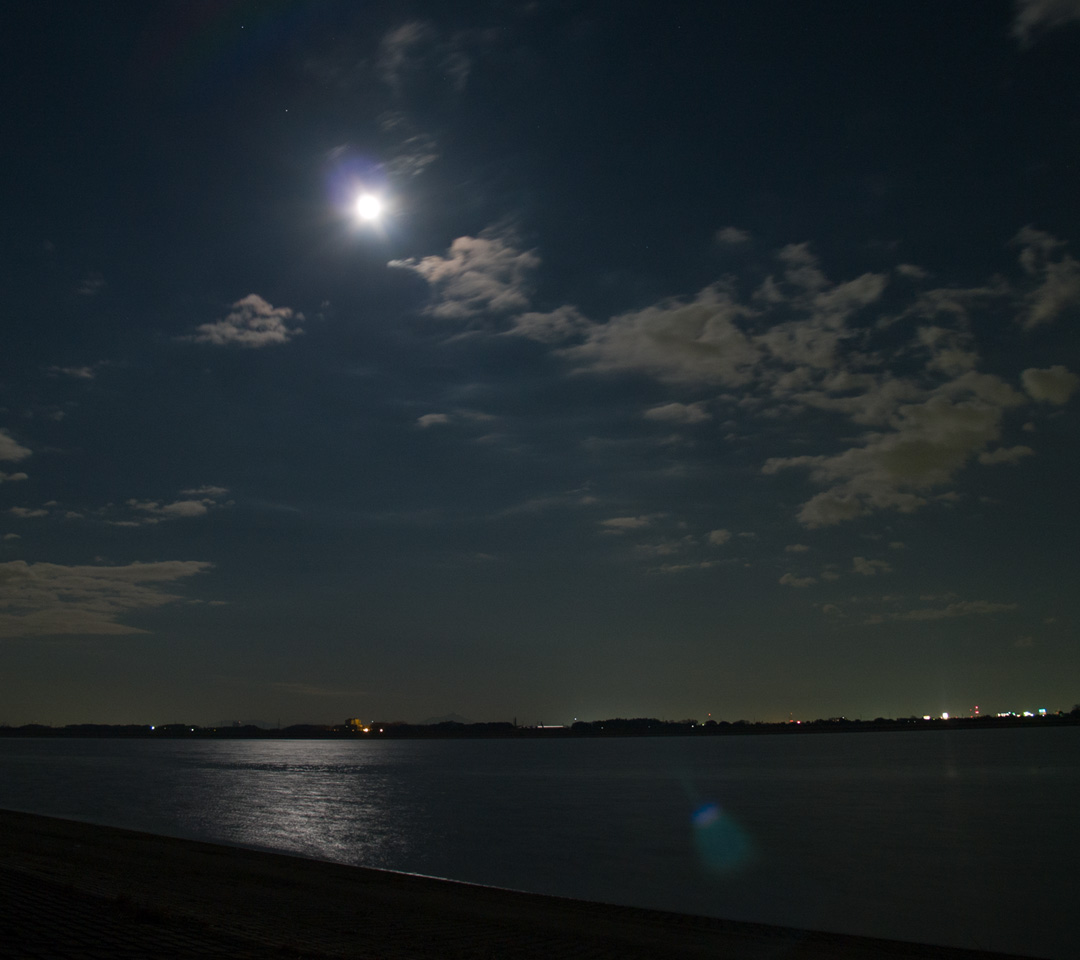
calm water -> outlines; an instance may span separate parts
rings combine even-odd
[[[1080,954],[1074,878],[1080,861],[1080,729],[1054,729],[653,740],[335,742],[0,740],[0,807],[531,891],[730,918],[1072,960]]]

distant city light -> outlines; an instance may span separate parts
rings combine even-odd
[[[949,713],[944,711],[941,715],[941,719],[944,720],[948,720],[949,718]]]

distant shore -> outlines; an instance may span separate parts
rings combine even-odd
[[[879,718],[867,721],[842,717],[778,723],[750,721],[667,721],[654,718],[619,718],[562,725],[519,725],[511,722],[465,723],[450,721],[424,725],[399,722],[350,720],[338,725],[300,724],[277,728],[241,723],[213,726],[179,723],[144,725],[73,724],[59,727],[37,724],[17,726],[0,725],[0,737],[190,739],[343,739],[364,740],[413,739],[537,739],[694,736],[798,735],[976,729],[1044,729],[1080,725],[1080,709],[1067,712],[1028,715],[976,716],[943,718],[915,717],[893,719]]]
[[[140,957],[171,958],[356,958],[360,960],[557,960],[571,957],[598,960],[679,960],[693,958],[820,960],[973,960],[1004,955],[734,922],[533,895],[186,840],[0,810],[0,956],[76,959],[108,955],[115,960]]]

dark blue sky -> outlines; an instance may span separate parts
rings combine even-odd
[[[453,712],[478,720],[560,721],[622,715],[764,719],[1069,708],[1080,698],[1075,556],[1080,292],[1080,0],[882,4],[493,2],[459,4],[205,1],[180,4],[6,3],[0,13],[3,346],[0,364],[0,722],[418,719]],[[353,205],[367,191],[385,203],[377,221],[362,221]]]

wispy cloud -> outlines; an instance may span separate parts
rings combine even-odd
[[[95,296],[103,290],[106,285],[104,277],[99,273],[95,271],[89,271],[83,277],[76,289],[76,293],[87,298]]]
[[[471,60],[455,39],[445,39],[431,21],[416,20],[404,23],[385,34],[380,43],[376,63],[376,73],[397,97],[407,97],[416,86],[427,86],[433,82],[447,84],[458,94],[465,89],[471,69]]]
[[[1080,0],[1016,0],[1016,13],[1012,28],[1013,35],[1025,49],[1031,46],[1039,36],[1048,31],[1080,22]]]
[[[646,419],[663,422],[687,424],[701,423],[712,419],[711,415],[702,402],[687,404],[675,402],[654,406],[645,411],[643,415]]]
[[[925,608],[915,609],[893,615],[893,619],[916,621],[936,620],[975,615],[987,615],[1014,611],[1018,609],[1018,605],[1014,603],[998,603],[979,600],[974,601],[959,601],[940,608]]]

